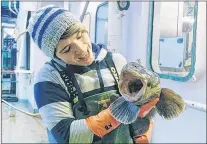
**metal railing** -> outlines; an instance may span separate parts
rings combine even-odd
[[[206,112],[206,104],[202,104],[194,101],[188,100],[184,100],[186,105],[187,106],[198,110]]]

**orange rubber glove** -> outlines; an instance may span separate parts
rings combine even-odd
[[[151,101],[141,106],[140,109],[138,116],[139,117],[143,118],[144,117],[148,114],[151,109],[156,105],[159,100],[159,98],[156,98]]]
[[[111,115],[111,112],[109,108],[108,108],[93,116],[91,116],[85,119],[85,121],[89,129],[96,135],[100,137],[102,137],[113,130],[118,127],[121,123],[117,120]],[[159,99],[155,99],[150,102],[145,104],[140,107],[138,116],[143,117],[152,109]]]
[[[145,143],[149,144],[151,139],[153,125],[154,125],[153,119],[152,121],[151,119],[148,131],[144,134],[135,139],[135,143],[143,143],[141,144]]]
[[[102,137],[106,134],[110,132],[119,126],[121,123],[116,120],[111,116],[109,111],[111,111],[107,108],[96,115],[95,116],[91,116],[85,119],[85,121],[89,129],[96,135],[100,137]]]

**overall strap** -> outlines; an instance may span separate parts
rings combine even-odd
[[[86,115],[88,115],[90,113],[87,109],[86,102],[85,104],[84,98],[77,81],[74,74],[73,69],[70,65],[68,70],[57,63],[53,60],[51,60],[51,62],[53,66],[59,73],[67,88],[70,94],[70,100],[73,105],[78,101],[79,101],[81,105],[81,107],[77,108]],[[59,66],[62,70],[59,70],[55,64],[58,64]]]
[[[107,54],[105,58],[105,63],[106,61],[107,66],[109,69],[112,75],[116,82],[117,89],[118,89],[118,85],[119,77],[118,73],[113,60],[112,57],[112,53],[111,52],[107,52]]]

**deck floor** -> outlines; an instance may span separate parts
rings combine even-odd
[[[46,130],[46,129],[41,119],[41,118],[29,116],[16,110],[15,110],[4,103],[1,103],[1,112],[2,112],[1,116],[2,124],[1,123],[2,131],[1,129],[2,134],[1,139],[2,143],[48,143],[47,139]],[[11,104],[12,104],[21,109],[27,110],[23,103],[18,102],[16,103],[12,102]]]

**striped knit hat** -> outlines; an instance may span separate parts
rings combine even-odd
[[[81,22],[68,11],[62,8],[52,5],[47,5],[49,6],[42,7],[31,16],[28,27],[28,31],[30,35],[39,48],[43,51],[43,53],[51,58],[54,58],[55,48],[59,41],[61,36],[65,31],[67,28],[72,26],[77,23]]]

